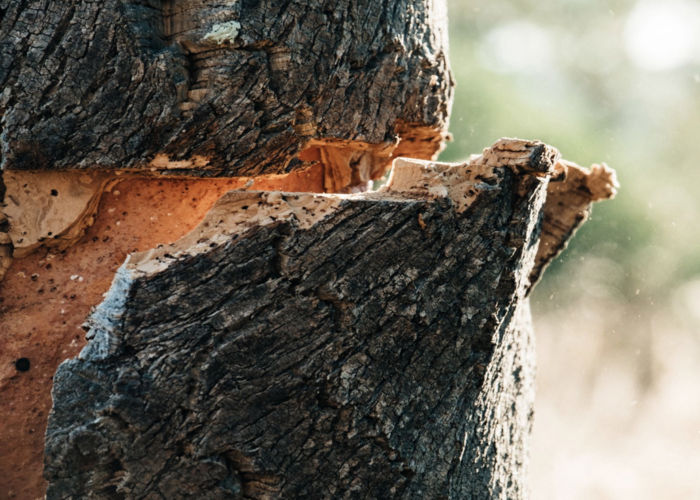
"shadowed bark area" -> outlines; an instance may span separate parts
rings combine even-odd
[[[351,196],[232,192],[221,199],[198,229],[175,245],[132,257],[120,270],[110,292],[90,319],[90,342],[79,358],[62,363],[54,379],[54,404],[47,433],[45,476],[49,482],[48,499],[118,498],[123,499],[358,498],[526,498],[526,440],[532,416],[534,366],[526,291],[537,248],[547,181],[558,156],[530,143],[499,162],[493,155],[459,166],[403,162],[384,191]],[[409,177],[423,171],[417,183],[401,181],[401,166]]]
[[[401,134],[412,140],[431,131],[422,141],[437,151],[446,128],[453,84],[447,61],[446,24],[444,2],[431,0],[412,1],[334,0],[303,2],[284,0],[112,0],[94,1],[0,0],[0,139],[2,168],[28,170],[76,169],[139,169],[177,175],[210,176],[252,176],[286,172],[310,165],[297,155],[310,141],[348,141],[382,150],[394,148]],[[389,154],[370,158],[382,174]]]

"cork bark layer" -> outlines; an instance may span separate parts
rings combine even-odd
[[[532,418],[534,363],[527,296],[537,252],[549,177],[557,170],[558,152],[539,143],[503,140],[462,166],[398,159],[388,186],[379,192],[351,195],[319,195],[299,193],[231,192],[220,199],[193,233],[175,243],[131,256],[119,270],[108,294],[87,322],[90,341],[79,357],[62,363],[54,382],[54,403],[46,439],[47,498],[355,498],[526,498],[527,440]]]
[[[527,294],[587,215],[592,202],[615,194],[615,174],[602,164],[589,171],[560,160],[557,151],[539,142],[503,139],[462,165],[431,163],[446,139],[453,84],[448,62],[444,1],[137,0],[0,0],[0,427],[0,498],[97,499],[447,498],[527,499],[527,439],[532,421],[534,358]],[[378,192],[366,191],[393,164],[389,185]]]
[[[382,171],[388,166],[386,150],[394,149],[403,137],[419,151],[432,148],[428,158],[438,150],[445,134],[454,83],[447,62],[445,2],[432,0],[411,1],[335,0],[300,2],[285,0],[108,0],[26,1],[0,0],[0,167],[9,170],[121,169],[193,176],[254,176],[285,173],[311,165],[298,156],[309,145],[349,141],[370,152],[363,161]]]

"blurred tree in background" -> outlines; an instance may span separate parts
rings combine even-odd
[[[540,371],[532,470],[535,499],[700,499],[700,483],[695,476],[700,466],[700,190],[697,148],[700,143],[700,0],[562,0],[546,2],[531,0],[449,0],[451,59],[458,86],[450,125],[455,139],[441,156],[442,161],[460,161],[503,136],[539,139],[559,148],[565,158],[585,166],[604,161],[617,170],[622,188],[616,201],[595,206],[592,220],[581,229],[568,249],[550,269],[533,296]]]

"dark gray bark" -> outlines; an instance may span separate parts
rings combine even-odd
[[[52,416],[46,437],[45,476],[49,483],[48,499],[401,498],[526,498],[527,439],[532,419],[534,365],[527,293],[550,259],[560,251],[596,195],[584,177],[555,191],[557,206],[569,203],[572,190],[588,189],[564,216],[553,206],[543,213],[543,204],[557,155],[540,143],[506,140],[460,167],[424,166],[424,179],[413,184],[396,180],[390,190],[351,197],[234,192],[224,197],[196,232],[171,247],[135,256],[122,267],[109,294],[90,319],[89,343],[79,359],[66,361],[56,372]],[[337,193],[381,175],[393,156],[432,157],[445,137],[453,84],[446,57],[444,6],[440,0],[332,0],[321,2],[258,0],[65,0],[0,0],[0,166],[6,170],[102,169],[185,176],[252,176],[286,172],[321,163],[324,190]],[[12,244],[4,233],[16,222],[0,217],[0,276],[11,260]],[[605,171],[598,179],[605,190],[615,183]],[[538,244],[544,216],[546,245]]]
[[[284,172],[309,165],[296,155],[313,141],[348,141],[393,146],[402,135],[408,142],[418,136],[428,144],[445,131],[453,84],[447,61],[446,30],[443,2],[399,0],[337,0],[315,1],[265,0],[63,0],[0,0],[0,140],[2,169],[38,170],[88,168],[159,170],[169,174],[205,176],[249,176]],[[433,131],[425,137],[412,131],[423,128]]]
[[[532,418],[534,365],[526,294],[537,248],[548,175],[557,156],[540,144],[528,144],[517,153],[523,161],[484,155],[483,160],[456,167],[424,167],[430,175],[408,187],[395,180],[395,189],[340,199],[336,196],[231,192],[191,236],[172,247],[136,257],[122,267],[107,298],[90,319],[90,342],[79,358],[62,363],[54,380],[54,403],[46,439],[45,477],[49,482],[48,499],[431,498],[526,499],[527,436]]]

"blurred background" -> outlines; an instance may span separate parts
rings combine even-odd
[[[569,248],[547,272],[532,301],[536,332],[539,374],[531,464],[532,499],[537,500],[700,499],[700,0],[449,0],[450,56],[458,86],[450,127],[455,139],[439,159],[446,161],[461,161],[503,136],[540,139],[558,148],[565,158],[585,166],[604,161],[617,170],[621,188],[616,200],[595,205],[592,219],[579,231]]]

